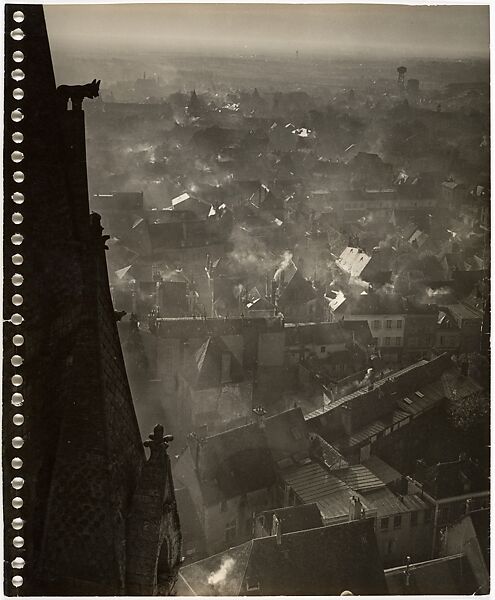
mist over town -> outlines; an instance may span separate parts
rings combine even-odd
[[[110,292],[140,434],[144,440],[158,422],[173,436],[168,452],[182,540],[174,585],[162,590],[182,595],[484,594],[489,591],[490,355],[490,86],[487,7],[352,5],[142,5],[48,6],[45,10],[56,83],[71,85],[100,80],[98,97],[84,99],[88,208],[101,216]]]

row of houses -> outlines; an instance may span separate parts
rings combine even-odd
[[[194,505],[198,528],[186,545],[185,555],[192,559],[220,552],[231,546],[251,540],[256,532],[274,528],[273,511],[285,507],[318,513],[324,527],[366,518],[373,520],[379,554],[385,566],[399,565],[408,554],[420,561],[438,556],[444,528],[467,512],[487,506],[489,499],[488,481],[480,468],[464,456],[437,462],[431,436],[445,435],[445,412],[451,387],[445,385],[445,378],[458,377],[464,382],[455,395],[464,394],[466,398],[480,390],[470,378],[462,377],[445,356],[433,361],[423,361],[382,381],[375,382],[373,389],[362,390],[329,403],[325,408],[305,415],[299,406],[269,417],[260,410],[254,422],[214,435],[193,434],[174,464],[174,480],[184,495],[189,495],[188,506]]]

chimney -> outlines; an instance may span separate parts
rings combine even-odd
[[[273,279],[272,281],[271,300],[274,305],[276,305],[276,283]]]
[[[471,500],[470,498],[466,500],[464,510],[465,515],[468,515],[471,511]]]
[[[277,516],[276,514],[273,515],[272,524],[272,535],[276,535],[276,542],[279,547],[282,543],[282,525],[281,521]]]
[[[408,586],[410,585],[410,568],[411,558],[412,557],[408,556],[406,558],[406,567],[404,572],[406,581],[405,583],[407,587]]]
[[[359,520],[362,516],[363,510],[362,504],[358,496],[351,496],[349,506],[349,521]]]

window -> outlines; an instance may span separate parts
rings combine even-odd
[[[381,321],[379,320],[374,320],[372,323],[372,327],[375,329],[377,329],[381,328]]]
[[[222,512],[226,512],[228,507],[228,503],[226,499],[225,499],[223,500],[222,500],[220,509],[221,511]]]
[[[416,512],[412,512],[410,516],[410,521],[411,527],[416,527],[418,523],[418,513]]]
[[[385,337],[385,346],[390,346],[391,340],[391,338],[389,337]]]
[[[430,509],[424,511],[424,523],[429,523],[431,522],[432,514],[432,510]]]
[[[387,320],[386,323],[386,327],[387,329],[391,329],[392,327],[392,320]]]
[[[325,353],[326,347],[327,346],[321,346],[320,352],[323,353]]]
[[[388,517],[386,518],[382,518],[380,522],[380,529],[383,530],[387,530],[389,526],[389,519]]]
[[[373,344],[376,346],[380,345],[379,344],[379,339],[378,337],[374,337],[373,340]]]
[[[232,521],[227,523],[225,530],[225,536],[226,542],[232,542],[235,540],[236,536],[236,521],[235,519]]]
[[[395,515],[394,518],[393,523],[394,529],[399,529],[401,526],[402,519],[401,515]]]
[[[397,320],[396,327],[397,325],[397,329],[402,329],[402,322],[401,320]]]
[[[389,540],[387,546],[387,554],[391,554],[393,553],[394,545],[394,540]]]
[[[246,585],[247,592],[248,591],[259,591],[260,589],[260,582],[254,579],[248,579]]]
[[[401,345],[401,342],[402,338],[401,337],[397,337],[395,338],[396,342],[396,345],[399,346]]]

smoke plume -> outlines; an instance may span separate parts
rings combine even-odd
[[[222,560],[222,562],[218,570],[211,573],[208,579],[208,584],[215,586],[220,584],[224,582],[227,577],[234,567],[235,561],[230,557]]]

